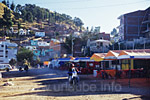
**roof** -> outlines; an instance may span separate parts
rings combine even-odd
[[[122,50],[118,57],[118,59],[128,59],[132,58],[139,59],[150,59],[150,49],[137,49],[135,50]]]
[[[59,58],[58,61],[70,61],[72,59],[68,58]]]
[[[103,42],[110,43],[110,41],[101,39],[98,40],[92,41],[90,42],[92,43]]]
[[[75,58],[74,60],[75,62],[84,61],[93,61],[95,60],[91,60],[90,57],[78,57],[80,58]]]
[[[94,53],[90,59],[94,60],[95,61],[102,61],[106,55],[106,53]]]
[[[104,59],[107,60],[116,60],[122,50],[110,50],[106,55]]]

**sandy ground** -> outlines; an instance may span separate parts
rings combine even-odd
[[[74,91],[74,88],[68,83],[66,71],[54,70],[48,68],[44,68],[42,69],[30,69],[29,72],[24,72],[12,71],[8,73],[9,72],[3,72],[3,79],[0,83],[0,100],[150,100],[150,86],[149,82],[144,79],[132,79],[131,82],[131,86],[132,87],[128,88],[128,79],[119,79],[116,81],[113,79],[109,80],[105,80],[94,78],[90,75],[80,75],[80,81],[76,89]],[[8,81],[11,82],[15,85],[11,86],[4,86],[2,85]]]

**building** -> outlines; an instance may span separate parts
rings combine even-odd
[[[118,26],[119,30],[119,40],[122,41],[131,41],[135,39],[138,39],[139,37],[143,37],[147,36],[147,32],[149,32],[149,23],[150,23],[149,21],[150,7],[145,10],[140,10],[133,12],[121,15],[121,16],[117,18],[120,19],[120,25]]]
[[[108,33],[102,32],[100,33],[99,34],[99,39],[107,40],[110,41],[110,34]]]
[[[146,15],[143,22],[141,23],[145,26],[147,27],[143,30],[142,29],[142,34],[144,34],[145,38],[150,38],[150,6],[147,10],[146,8],[145,14],[146,12],[145,16]]]
[[[90,44],[90,52],[93,53],[103,53],[101,52],[105,53],[103,52],[108,52],[109,48],[110,41],[101,39],[92,41],[88,42],[90,41],[87,42]]]
[[[51,51],[49,52],[50,58],[58,58],[64,55],[65,54],[67,54],[67,51],[65,47],[63,46],[66,44],[59,42],[61,41],[55,40],[57,39],[52,39],[50,43],[50,47],[49,47]]]
[[[0,43],[0,62],[1,64],[5,64],[10,63],[8,62],[12,59],[16,59],[17,50],[17,46],[19,46],[15,43],[11,43],[8,41],[3,41],[1,42]]]
[[[72,49],[73,53],[73,57],[83,57],[84,53],[83,55],[83,51],[82,48],[83,50],[82,43],[82,42],[80,38],[76,38],[73,42],[73,51]]]
[[[35,37],[45,37],[45,32],[36,32],[35,35]]]

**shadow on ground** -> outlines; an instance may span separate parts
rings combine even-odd
[[[82,81],[81,80],[79,85],[78,83],[77,89],[73,88],[73,86],[68,83],[68,79],[65,77],[68,76],[64,74],[65,72],[63,74],[59,73],[62,71],[54,70],[53,70],[50,72],[48,68],[44,69],[32,69],[28,72],[20,72],[16,71],[8,72],[10,73],[4,72],[3,74],[5,78],[8,77],[18,77],[33,76],[33,78],[31,78],[28,80],[37,79],[36,83],[40,84],[38,85],[43,85],[43,87],[41,88],[34,88],[33,90],[26,93],[22,93],[13,95],[5,96],[3,97],[22,96],[31,95],[48,96],[62,97],[67,96],[73,96],[90,95],[96,95],[113,94],[129,94],[142,95],[138,97],[127,98],[121,99],[124,100],[132,100],[139,99],[146,100],[150,100],[150,96],[145,95],[141,94],[131,93],[129,91],[127,92],[112,90],[115,87],[109,86],[112,84],[110,83],[106,83],[106,88],[103,84],[103,87],[102,84],[97,84],[96,82],[92,82],[92,83],[87,80]],[[45,79],[39,81],[38,79]]]

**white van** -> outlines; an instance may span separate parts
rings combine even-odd
[[[8,71],[12,69],[12,68],[10,64],[0,64],[0,70],[3,71],[1,70],[6,70],[8,72],[10,72]]]

